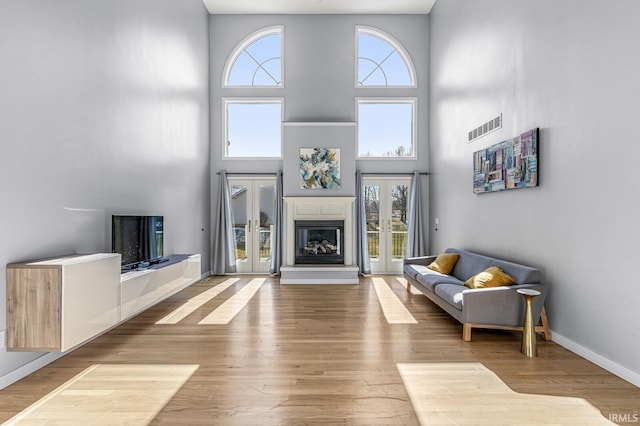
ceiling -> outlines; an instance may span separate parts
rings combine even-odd
[[[436,0],[202,0],[211,14],[428,14],[433,6]]]

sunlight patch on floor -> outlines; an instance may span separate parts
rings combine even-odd
[[[140,426],[149,424],[198,368],[198,365],[156,365],[94,364],[6,422],[2,425],[97,425],[117,425]]]
[[[208,290],[190,299],[181,306],[154,324],[176,324],[202,306],[217,296],[232,285],[239,281],[239,278],[230,278]]]
[[[389,324],[417,324],[417,321],[402,302],[400,300],[383,278],[377,277],[372,278],[372,279],[377,296],[385,317]]]
[[[396,364],[421,425],[494,425],[498,424],[537,425],[545,424],[564,425],[613,425],[592,405],[584,399],[578,398],[517,393],[507,386],[497,375],[480,363],[460,363],[426,363]]]
[[[396,280],[406,289],[408,283],[406,279],[401,277],[395,277]],[[418,295],[422,295],[423,293],[419,290],[413,286],[411,286],[410,289],[411,294]]]
[[[197,324],[204,325],[215,325],[228,324],[247,304],[265,282],[267,278],[254,278],[240,290],[202,320]]]

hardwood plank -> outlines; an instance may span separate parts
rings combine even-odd
[[[125,424],[130,425],[144,425],[149,423],[198,367],[197,365],[113,365],[95,364],[62,385],[7,421],[4,425],[33,424],[80,424],[103,425]]]
[[[215,310],[202,320],[198,324],[218,324],[222,325],[227,324],[243,309],[264,283],[266,279],[264,278],[254,278],[237,293],[235,294]]]
[[[398,368],[409,394],[421,424],[444,424],[493,425],[497,424],[516,425],[562,424],[571,425],[609,425],[613,423],[603,417],[597,409],[584,399],[560,396],[534,395],[514,392],[496,375],[480,363],[455,363],[440,362],[432,363],[399,364]]]
[[[380,305],[386,319],[389,324],[417,324],[417,320],[413,316],[391,289],[384,279],[379,277],[373,277],[373,283]]]
[[[190,299],[178,308],[163,318],[156,322],[156,324],[176,324],[221,293],[239,280],[239,278],[230,278],[210,289]]]
[[[583,399],[596,408],[592,421],[599,422],[613,416],[640,415],[640,389],[553,343],[539,339],[539,358],[526,358],[520,354],[520,333],[500,330],[475,330],[473,342],[462,342],[461,325],[423,296],[408,293],[396,278],[385,275],[383,279],[416,320],[418,324],[388,324],[380,307],[372,276],[360,279],[360,285],[280,285],[277,277],[237,276],[237,282],[175,324],[155,324],[187,302],[231,278],[217,276],[204,283],[197,283],[0,392],[0,422],[7,420],[93,365],[199,365],[198,369],[181,386],[149,423],[153,425],[244,425],[321,424],[344,425],[419,425],[420,421],[415,410],[398,368],[398,364],[479,363],[494,373],[511,390],[532,400],[542,395]],[[228,324],[197,324],[236,294],[254,278],[266,279],[261,287]],[[82,400],[101,397],[110,388],[102,383],[89,389],[73,389],[68,396]],[[112,413],[126,412],[135,398],[114,403]],[[560,412],[557,424],[578,424],[573,417]],[[485,418],[496,424],[504,423],[500,413]],[[468,419],[471,413],[460,413],[460,419]],[[496,404],[488,397],[485,404]],[[77,395],[84,390],[88,395]]]

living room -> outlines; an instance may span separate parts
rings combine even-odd
[[[398,97],[417,98],[415,159],[350,159],[362,173],[425,171],[423,209],[432,254],[457,246],[541,268],[550,291],[545,303],[555,342],[635,385],[640,385],[640,339],[634,322],[640,297],[632,288],[633,245],[640,232],[635,222],[640,208],[633,196],[626,195],[626,182],[634,182],[636,145],[631,142],[640,62],[633,54],[640,30],[634,24],[640,5],[632,0],[543,2],[527,0],[438,0],[428,14],[272,15],[210,14],[201,1],[140,0],[135,2],[22,0],[3,3],[0,24],[2,69],[0,110],[3,153],[0,168],[4,195],[0,265],[65,254],[110,251],[109,219],[113,213],[162,214],[166,222],[165,253],[200,253],[203,277],[211,270],[214,219],[220,172],[272,174],[283,168],[283,159],[241,160],[223,159],[223,98],[256,97],[239,88],[222,88],[223,72],[229,54],[245,37],[268,26],[282,25],[285,33],[284,87],[265,89],[260,96],[284,99],[284,122],[355,122],[357,97]],[[472,153],[536,127],[540,129],[540,182],[537,188],[474,195]],[[391,93],[378,88],[360,90],[353,85],[355,27],[362,24],[393,36],[406,49],[416,69],[416,86]],[[50,361],[45,354],[0,351],[0,388],[14,382],[33,366]],[[467,132],[501,113],[502,128],[470,143]],[[6,330],[6,301],[0,301],[0,330]],[[1,274],[0,291],[6,292],[5,274]]]

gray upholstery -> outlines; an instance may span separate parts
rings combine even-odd
[[[537,269],[500,260],[493,260],[490,266],[498,266],[506,273],[511,276],[515,279],[517,283],[536,283],[541,281],[541,272]]]
[[[404,273],[409,275],[413,278],[416,278],[416,275],[430,271],[426,266],[420,265],[405,265],[404,268]]]
[[[469,278],[486,269],[491,265],[492,259],[485,256],[452,248],[446,250],[447,253],[456,253],[460,255],[451,274],[464,282],[468,280]]]
[[[458,309],[462,311],[463,305],[463,296],[462,294],[465,289],[468,289],[464,286],[459,284],[440,284],[435,287],[435,293],[439,296]]]
[[[448,275],[444,275],[434,271],[428,270],[428,272],[417,274],[416,279],[417,281],[429,290],[434,291],[435,287],[441,284],[450,284],[463,285],[465,283],[452,276]]]
[[[404,259],[404,275],[409,284],[413,285],[431,300],[463,324],[494,326],[523,326],[524,298],[515,291],[519,288],[531,288],[540,291],[541,295],[534,298],[533,311],[535,323],[539,319],[547,292],[545,287],[541,282],[542,275],[540,270],[527,266],[455,248],[449,248],[444,252],[460,254],[450,275],[443,275],[425,267],[437,256],[410,258]],[[469,289],[463,283],[472,276],[481,272],[491,266],[498,266],[517,281],[515,285],[491,288]]]

